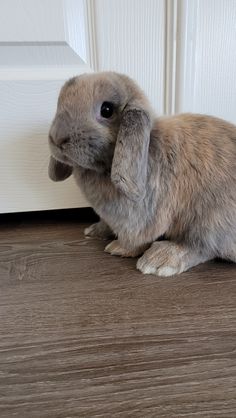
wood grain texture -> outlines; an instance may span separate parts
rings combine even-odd
[[[98,66],[99,70],[113,70],[124,73],[134,78],[146,92],[156,110],[161,114],[164,112],[165,59],[165,2],[162,0],[118,0],[94,0],[95,10],[96,36]]]
[[[236,418],[236,265],[220,262],[214,262],[199,266],[191,271],[170,279],[144,276],[135,269],[136,260],[113,257],[103,252],[105,242],[83,238],[83,230],[86,225],[80,223],[81,217],[78,211],[78,220],[69,216],[65,219],[2,222],[0,230],[0,418],[22,417],[26,418],[117,417],[205,417]]]
[[[86,63],[90,53],[87,38],[87,25],[86,4],[85,0],[54,0],[37,2],[29,0],[11,0],[7,2],[0,2],[0,123],[1,128],[0,149],[1,158],[0,173],[0,187],[1,191],[0,206],[0,213],[80,207],[87,206],[87,202],[70,178],[66,183],[55,185],[48,179],[47,168],[50,153],[47,142],[48,131],[55,113],[59,91],[64,82],[69,78],[91,70]]]
[[[65,39],[63,8],[63,0],[43,0],[39,2],[30,0],[11,0],[7,2],[0,2],[0,41],[11,42],[39,41],[43,42],[52,41],[64,41]]]
[[[0,150],[1,157],[0,172],[0,188],[1,192],[0,205],[0,213],[10,212],[40,210],[87,206],[86,200],[72,178],[60,183],[53,183],[48,176],[48,165],[50,153],[47,140],[49,128],[56,109],[57,96],[64,80],[0,81],[0,100],[1,104],[0,123],[1,127]]]
[[[179,5],[178,50],[179,59],[177,71],[178,75],[177,84],[177,112],[194,112],[214,115],[230,121],[236,123],[235,109],[236,107],[236,85],[235,81],[236,65],[236,28],[235,24],[236,18],[236,2],[233,0],[197,0],[193,1],[189,0],[180,0]]]

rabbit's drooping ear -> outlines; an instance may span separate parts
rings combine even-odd
[[[72,167],[68,165],[58,161],[55,158],[51,157],[50,158],[48,170],[49,177],[54,181],[62,181],[69,177],[72,173],[73,169]]]
[[[120,127],[118,134],[112,165],[111,178],[116,187],[132,200],[137,201],[141,200],[144,197],[145,193],[147,174],[148,155],[151,127],[151,118],[149,114],[149,111],[137,106],[128,105],[123,111]]]

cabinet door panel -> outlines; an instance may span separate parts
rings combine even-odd
[[[232,122],[236,123],[236,35],[236,4],[235,0],[182,0],[180,3],[181,9],[179,15],[179,38],[177,90],[177,112],[183,112],[188,111],[216,115]]]
[[[54,183],[48,178],[47,169],[49,157],[49,150],[47,142],[48,130],[56,109],[57,98],[62,85],[67,78],[91,70],[90,59],[91,53],[89,45],[87,4],[82,0],[43,0],[39,2],[35,0],[10,0],[6,2],[0,2],[0,123],[1,128],[0,147],[1,162],[0,167],[0,187],[1,191],[0,206],[0,213],[8,212],[27,211],[86,206],[89,205],[75,184],[72,177],[63,183]]]

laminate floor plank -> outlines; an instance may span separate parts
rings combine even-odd
[[[28,221],[2,222],[0,226],[0,418],[55,418],[94,417],[115,418],[138,417],[142,418],[201,417],[236,418],[236,268],[234,264],[218,261],[204,264],[173,278],[161,278],[143,275],[135,269],[136,260],[114,257],[104,252],[105,241],[84,238],[83,230],[88,224],[73,220],[32,220]]]

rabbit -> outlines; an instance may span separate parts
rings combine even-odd
[[[99,222],[85,229],[85,235],[103,238],[116,238],[106,246],[105,251],[111,254],[126,257],[139,257],[136,268],[143,273],[166,277],[181,273],[199,264],[217,257],[236,262],[236,126],[219,118],[197,114],[182,114],[171,116],[157,117],[144,93],[132,79],[125,75],[109,71],[105,72],[85,74],[72,78],[64,84],[59,95],[56,115],[52,123],[49,134],[49,143],[51,154],[49,166],[49,177],[55,181],[65,180],[73,173],[77,183],[100,218]]]

